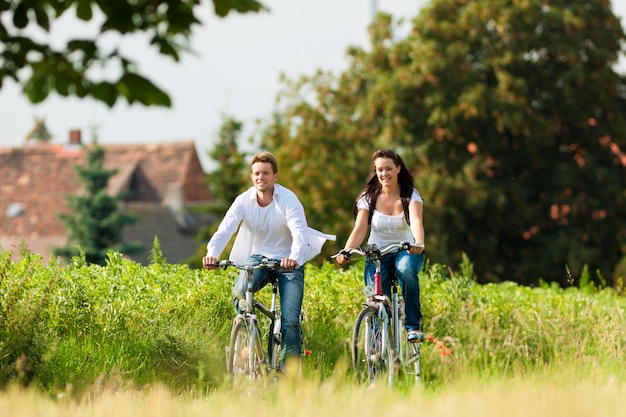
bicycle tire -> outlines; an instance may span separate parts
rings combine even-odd
[[[373,306],[367,306],[360,311],[355,322],[352,337],[352,365],[358,383],[366,383],[373,384],[386,375],[388,382],[388,386],[392,386],[394,373],[393,364],[393,354],[390,331],[386,336],[386,342],[383,342],[383,320],[379,317],[377,308]]]
[[[227,370],[233,381],[246,377],[253,379],[257,378],[264,372],[262,347],[257,330],[253,330],[251,325],[247,320],[241,319],[237,319],[233,325],[230,338],[229,349],[227,355]]]

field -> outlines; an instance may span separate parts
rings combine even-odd
[[[423,347],[423,380],[419,388],[399,387],[391,391],[380,386],[368,391],[355,383],[348,368],[348,344],[352,323],[361,305],[362,264],[343,270],[327,263],[320,267],[307,266],[304,310],[306,347],[311,350],[300,377],[283,376],[274,388],[232,390],[226,378],[224,351],[233,314],[230,292],[236,271],[205,272],[167,263],[155,249],[152,264],[144,267],[112,253],[106,268],[87,264],[77,257],[69,265],[51,264],[42,267],[40,257],[25,251],[19,261],[11,261],[8,251],[0,254],[0,410],[7,416],[167,416],[222,415],[251,412],[256,416],[272,415],[379,414],[381,406],[397,414],[432,413],[441,416],[489,416],[493,415],[608,416],[619,415],[626,390],[625,354],[626,340],[626,302],[623,286],[608,289],[594,283],[588,271],[566,290],[549,284],[532,289],[507,282],[479,286],[475,280],[471,262],[467,259],[455,269],[428,263],[420,275],[425,331],[432,341]]]

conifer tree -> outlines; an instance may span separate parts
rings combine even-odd
[[[218,205],[228,207],[236,196],[248,185],[246,153],[240,151],[238,144],[243,127],[243,123],[232,118],[226,118],[223,122],[219,134],[219,139],[212,150],[209,153],[210,158],[217,163],[217,167],[209,173],[209,188]]]
[[[218,140],[208,154],[212,161],[216,163],[215,168],[208,172],[207,184],[215,202],[209,206],[198,209],[214,214],[214,222],[202,228],[195,238],[201,243],[198,250],[184,262],[195,268],[201,268],[202,264],[201,260],[206,252],[206,243],[216,230],[225,212],[237,195],[249,186],[248,165],[245,152],[241,151],[239,145],[240,137],[243,127],[243,123],[229,116],[222,123],[218,136]]]
[[[107,186],[110,179],[117,171],[105,169],[103,163],[105,150],[97,144],[88,151],[86,164],[83,168],[75,164],[74,169],[84,186],[84,193],[77,195],[68,195],[67,200],[72,212],[68,214],[59,214],[58,216],[67,229],[70,244],[55,249],[54,254],[67,259],[83,253],[87,262],[104,265],[108,251],[113,251],[128,254],[134,253],[141,250],[141,245],[137,243],[123,243],[122,234],[124,226],[134,223],[136,219],[132,214],[122,213],[118,210],[117,202],[123,197],[119,196],[110,196],[107,192]]]

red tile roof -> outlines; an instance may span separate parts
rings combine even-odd
[[[82,188],[73,168],[76,164],[83,165],[86,158],[86,150],[78,145],[35,144],[21,147],[0,148],[0,243],[24,239],[31,242],[35,239],[42,239],[53,236],[65,236],[66,230],[57,217],[57,213],[67,212],[67,195],[80,193]],[[104,166],[109,169],[116,169],[118,173],[109,180],[109,191],[115,195],[122,191],[128,192],[126,201],[164,203],[172,189],[179,190],[184,205],[209,202],[211,198],[206,183],[206,175],[203,170],[193,141],[167,143],[124,145],[101,145],[105,150]],[[32,243],[28,243],[29,248],[34,249]]]

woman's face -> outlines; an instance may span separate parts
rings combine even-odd
[[[382,157],[378,158],[374,161],[375,171],[379,182],[384,186],[392,184],[397,183],[399,173],[401,168],[395,164],[394,160],[390,158]]]

